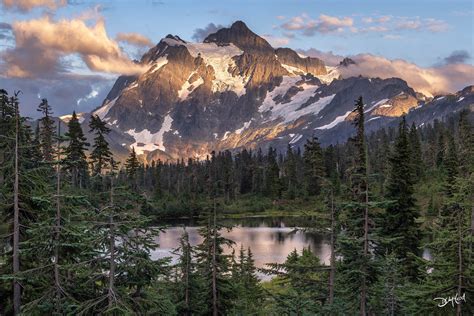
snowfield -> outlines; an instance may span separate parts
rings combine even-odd
[[[161,129],[156,133],[151,133],[147,128],[137,133],[136,130],[129,130],[125,132],[135,139],[135,143],[134,143],[129,146],[130,148],[134,147],[137,154],[142,154],[146,151],[150,152],[154,150],[159,149],[163,151],[167,151],[163,143],[163,137],[165,133],[170,131],[173,120],[169,114],[165,116]]]
[[[352,111],[351,109],[344,114],[335,118],[331,123],[315,128],[316,129],[330,129],[334,127],[338,124],[342,122],[349,116]]]
[[[105,116],[107,115],[109,111],[114,105],[118,97],[108,102],[103,106],[98,109],[94,112],[93,111],[93,115],[97,115],[102,120],[104,120]]]
[[[267,121],[271,121],[279,119],[282,119],[284,123],[292,122],[305,115],[311,114],[316,115],[327,105],[331,102],[335,95],[326,96],[321,98],[317,101],[303,108],[300,106],[307,101],[310,97],[314,96],[319,86],[311,85],[305,83],[299,86],[304,89],[292,97],[290,102],[276,104],[273,99],[279,95],[283,96],[291,87],[295,85],[297,81],[301,80],[301,77],[292,77],[284,76],[281,84],[272,91],[267,94],[265,99],[259,108],[259,112],[265,115],[269,115]]]
[[[243,54],[243,51],[232,44],[225,46],[219,46],[214,43],[185,43],[176,39],[166,38],[162,40],[170,46],[177,46],[181,45],[186,47],[188,51],[194,58],[201,57],[204,61],[206,65],[210,65],[214,70],[215,79],[212,82],[212,92],[233,91],[240,97],[246,93],[245,85],[249,79],[239,75],[233,77],[229,70],[236,67],[233,57]]]

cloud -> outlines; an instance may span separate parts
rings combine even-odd
[[[313,19],[306,13],[288,19],[278,27],[288,32],[300,32],[306,36],[312,36],[317,33],[324,34],[337,34],[342,35],[358,33],[362,34],[367,33],[379,33],[405,31],[422,31],[436,33],[445,31],[449,29],[449,25],[443,20],[431,18],[409,17],[396,17],[388,15],[381,15],[363,16],[355,20],[351,17],[338,17],[321,14],[317,19]],[[387,37],[389,40],[394,38]]]
[[[265,39],[265,40],[269,42],[271,46],[276,47],[280,47],[288,45],[290,41],[290,39],[286,37],[276,37],[270,34],[265,34],[261,36]]]
[[[153,42],[148,38],[140,34],[136,33],[118,33],[116,37],[116,40],[120,42],[125,42],[130,44],[133,45],[141,47],[149,47],[153,46]]]
[[[49,8],[47,9],[54,10],[59,7],[67,5],[67,0],[1,0],[4,8],[12,10],[19,10],[17,11],[27,12],[35,8],[42,7]]]
[[[384,37],[382,38],[392,40],[397,40],[403,38],[401,35],[393,34],[386,34],[382,36]]]
[[[471,59],[470,53],[464,50],[455,50],[448,56],[443,59],[444,64],[456,64],[465,63],[469,60]]]
[[[361,54],[350,57],[357,63],[348,67],[341,67],[340,71],[343,77],[357,76],[378,77],[385,79],[386,78],[396,77],[401,78],[407,82],[409,86],[426,95],[433,95],[452,92],[459,90],[470,84],[474,84],[474,78],[472,75],[474,72],[474,66],[466,64],[453,64],[424,68],[412,63],[400,59],[390,60],[383,57],[369,54]]]
[[[1,22],[0,23],[0,40],[9,40],[13,39],[12,34],[11,36],[12,27],[9,23]]]
[[[334,54],[334,53],[330,51],[328,52],[324,52],[314,48],[309,48],[311,49],[302,50],[304,49],[298,49],[297,52],[302,54],[306,56],[319,58],[319,59],[323,60],[326,65],[329,66],[335,66],[339,64],[344,58],[345,56]]]
[[[0,30],[12,30],[12,28],[11,24],[3,22],[0,22]]]
[[[289,20],[281,25],[281,28],[287,31],[301,31],[303,35],[308,36],[312,36],[316,33],[328,34],[329,33],[340,33],[347,29],[352,27],[354,22],[352,18],[348,17],[342,17],[342,18],[321,14],[318,19],[314,19],[310,18],[307,14],[302,14],[302,15],[294,17]]]
[[[445,21],[432,18],[428,18],[422,19],[418,17],[414,18],[400,17],[402,18],[398,18],[395,24],[395,28],[399,30],[410,30],[427,31],[435,33],[441,32],[445,31],[449,29],[449,25]]]
[[[382,16],[374,17],[371,16],[367,17],[362,17],[361,21],[364,23],[368,24],[373,23],[385,23],[391,20],[393,18],[390,16]]]
[[[208,25],[203,28],[199,28],[195,29],[193,35],[192,34],[192,39],[197,42],[201,42],[210,34],[217,32],[219,29],[224,28],[224,26],[220,24],[216,25],[213,23],[209,23]]]
[[[346,67],[340,67],[339,70],[343,78],[361,75],[367,77],[379,77],[384,79],[395,77],[400,78],[406,81],[410,87],[428,96],[433,95],[458,91],[468,85],[474,84],[474,66],[463,63],[470,58],[469,53],[462,51],[455,51],[449,56],[445,58],[444,64],[441,64],[425,68],[401,59],[392,60],[379,56],[368,54],[360,54],[352,56],[344,56],[336,54],[332,52],[323,52],[314,48],[296,51],[310,57],[316,57],[324,61],[327,66],[337,66],[344,57],[349,57],[354,60],[357,64]]]
[[[107,36],[103,19],[97,20],[94,25],[88,26],[84,20],[78,19],[53,21],[47,16],[40,18],[31,20],[14,22],[12,28],[16,43],[14,48],[8,49],[1,54],[3,61],[4,75],[11,77],[36,77],[53,76],[58,73],[66,70],[62,62],[61,58],[68,55],[76,55],[80,57],[91,71],[95,71],[130,75],[139,74],[147,70],[146,66],[134,63],[122,52],[117,42]]]

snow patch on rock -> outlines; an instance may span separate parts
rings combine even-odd
[[[118,98],[118,97],[108,102],[94,112],[93,111],[93,115],[95,115],[99,116],[99,118],[103,120],[108,113],[109,111],[114,105]]]
[[[239,75],[233,77],[229,70],[236,67],[233,57],[243,54],[243,51],[238,48],[233,43],[225,46],[219,46],[215,43],[186,43],[173,39],[167,38],[163,40],[170,46],[177,46],[181,45],[186,47],[188,51],[194,58],[201,57],[204,61],[206,65],[210,65],[214,70],[215,77],[212,82],[212,92],[233,91],[239,96],[245,95],[246,91],[245,85],[249,79]]]
[[[204,83],[203,77],[199,77],[198,79],[191,83],[189,81],[191,77],[196,73],[192,72],[186,81],[178,92],[178,96],[180,100],[184,100],[199,86]]]
[[[301,105],[305,103],[309,98],[313,96],[319,87],[314,85],[310,85],[305,83],[300,86],[303,90],[296,93],[288,103],[282,103],[276,104],[274,98],[280,95],[282,96],[293,86],[302,78],[298,77],[292,77],[284,76],[281,84],[272,91],[267,94],[265,99],[259,108],[259,112],[265,115],[268,115],[267,121],[271,121],[279,119],[282,119],[284,123],[292,122],[305,115],[311,114],[316,115],[327,105],[331,102],[335,95],[326,96],[321,98],[317,101],[301,109]]]
[[[165,133],[170,131],[173,120],[169,114],[165,116],[161,129],[156,133],[151,133],[148,129],[144,129],[139,132],[131,129],[125,132],[133,137],[136,141],[130,145],[130,148],[134,147],[137,154],[143,154],[145,151],[150,152],[154,150],[159,149],[163,151],[167,151],[163,143],[163,137]]]
[[[304,74],[306,73],[302,70],[296,67],[284,64],[281,64],[281,66],[287,70],[290,74],[295,75],[299,75]]]
[[[292,139],[289,143],[289,144],[293,144],[298,142],[303,136],[304,135],[298,134],[293,138]]]
[[[151,74],[158,71],[159,70],[168,63],[168,61],[167,56],[161,56],[163,57],[159,57],[152,65],[149,70],[146,74]]]
[[[338,67],[334,67],[326,66],[326,69],[327,73],[328,74],[315,76],[316,77],[322,82],[326,84],[328,84],[332,82],[333,80],[338,79],[341,75],[338,69]]]
[[[315,128],[316,129],[330,129],[334,127],[345,120],[350,114],[352,111],[351,109],[344,114],[335,118],[331,123]]]
[[[368,109],[363,112],[365,113],[369,112],[371,111],[377,107],[384,104],[390,100],[388,99],[383,99],[377,102]]]
[[[249,121],[244,123],[243,127],[236,130],[235,133],[239,135],[241,134],[243,130],[247,129],[250,125],[252,121],[252,120]]]

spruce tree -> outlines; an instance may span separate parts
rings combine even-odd
[[[364,104],[361,96],[356,102],[354,111],[354,124],[356,128],[356,135],[349,140],[354,151],[352,154],[352,166],[350,170],[351,202],[347,204],[341,215],[341,224],[345,227],[345,231],[338,237],[338,251],[343,258],[340,268],[340,277],[347,282],[347,287],[341,292],[342,296],[338,300],[344,300],[345,308],[353,312],[358,311],[362,315],[367,315],[368,287],[374,277],[374,271],[372,261],[369,254],[369,218],[367,166],[367,160],[365,134],[364,119]]]
[[[132,147],[132,151],[131,151],[129,156],[126,161],[125,168],[126,166],[126,172],[129,179],[132,183],[132,186],[134,190],[136,190],[138,185],[138,171],[140,167],[140,164],[135,151],[134,147]]]
[[[306,192],[310,195],[318,195],[321,191],[323,179],[325,175],[323,159],[323,153],[320,145],[317,138],[315,137],[308,139],[304,147],[304,151],[303,155],[305,174],[305,182]]]
[[[265,193],[269,196],[273,198],[280,198],[281,194],[281,190],[280,169],[278,165],[277,158],[277,153],[275,148],[269,147],[268,153],[266,157],[266,160],[264,174],[264,181]]]
[[[410,160],[415,177],[418,178],[422,176],[424,168],[422,157],[421,145],[419,137],[418,131],[414,122],[413,122],[410,128],[409,135],[409,143],[410,151],[411,155]]]
[[[446,193],[450,198],[454,194],[456,181],[459,172],[458,168],[459,164],[457,151],[456,144],[452,135],[448,134],[447,139],[448,137],[447,144],[447,148],[443,165],[444,172],[446,178],[444,188]]]
[[[323,307],[326,301],[327,295],[327,283],[328,277],[327,268],[322,266],[317,256],[314,255],[309,248],[304,248],[300,254],[295,250],[290,253],[284,263],[280,264],[267,264],[267,268],[263,270],[265,273],[277,276],[272,281],[275,287],[275,291],[270,292],[271,305],[273,305],[273,314],[296,315],[315,315],[323,312]]]
[[[262,309],[262,304],[264,298],[262,288],[260,287],[259,280],[256,274],[256,268],[254,262],[253,255],[249,247],[246,252],[242,244],[236,261],[235,259],[232,267],[232,274],[231,278],[235,293],[233,301],[233,311],[229,314],[257,315]]]
[[[89,122],[90,132],[95,134],[93,148],[90,156],[92,168],[92,172],[94,176],[100,174],[110,165],[112,154],[109,148],[109,145],[105,137],[111,130],[106,126],[106,122],[102,121],[97,115],[91,117],[91,121]]]
[[[68,144],[64,151],[64,167],[71,175],[72,186],[83,188],[85,186],[88,173],[88,169],[85,151],[86,151],[89,144],[83,132],[75,111],[74,110],[72,116],[68,124],[68,131],[64,134],[67,138]]]
[[[3,248],[0,265],[0,274],[5,277],[0,279],[0,287],[4,290],[0,297],[3,302],[10,302],[6,306],[6,313],[20,314],[25,295],[22,291],[20,283],[25,281],[23,271],[27,269],[30,264],[29,260],[25,260],[24,251],[22,243],[26,241],[27,237],[26,229],[44,211],[43,197],[48,190],[49,184],[46,171],[35,159],[38,155],[37,148],[32,145],[32,133],[24,118],[20,116],[19,109],[18,91],[6,101],[2,98],[2,116],[0,120],[1,131],[0,138],[0,143],[3,161],[0,167],[3,182],[0,188],[0,214],[6,230],[5,234],[7,247]],[[1,97],[7,97],[3,92]]]
[[[383,238],[383,249],[389,253],[394,253],[396,257],[401,260],[404,267],[403,273],[411,277],[412,279],[416,279],[418,272],[415,256],[419,255],[419,244],[421,236],[419,227],[416,221],[419,215],[415,202],[414,191],[415,174],[411,164],[411,156],[408,132],[404,116],[400,122],[398,135],[392,152],[390,158],[390,168],[387,182],[385,198],[390,201],[383,217],[380,231]]]
[[[298,192],[298,185],[297,172],[296,167],[297,169],[297,163],[295,154],[292,149],[290,144],[288,144],[287,149],[284,165],[285,180],[286,190],[286,194],[287,198],[291,199],[295,198]]]
[[[42,100],[38,107],[37,111],[41,112],[42,116],[39,120],[40,128],[40,146],[44,161],[48,162],[52,162],[54,158],[54,148],[53,150],[54,143],[55,127],[54,121],[51,116],[52,115],[52,111],[51,107],[48,103],[47,99],[42,99]]]

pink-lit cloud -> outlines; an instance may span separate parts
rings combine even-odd
[[[51,10],[55,10],[59,7],[67,5],[67,0],[1,0],[2,5],[6,9],[10,9],[22,11],[26,12],[38,7],[42,7],[47,8]]]
[[[122,52],[117,42],[107,36],[103,19],[97,20],[94,25],[89,26],[84,20],[78,19],[53,21],[49,16],[39,18],[26,21],[17,21],[12,24],[12,29],[15,40],[15,48],[5,50],[1,56],[4,63],[3,67],[7,69],[3,71],[9,77],[42,77],[64,71],[61,58],[70,55],[75,55],[80,57],[91,71],[95,71],[122,74],[139,74],[146,71],[146,67],[133,62]]]
[[[474,84],[474,66],[468,64],[456,63],[424,68],[412,63],[400,59],[390,60],[383,57],[367,54],[361,54],[350,57],[357,63],[346,67],[341,67],[340,71],[343,77],[358,76],[376,77],[385,78],[397,77],[403,79],[414,89],[426,95],[436,95],[436,94],[453,92],[461,89],[468,85]]]
[[[414,89],[428,96],[433,95],[458,91],[466,86],[474,84],[474,66],[465,63],[470,57],[467,52],[459,51],[455,51],[447,57],[443,59],[443,63],[430,67],[422,67],[404,60],[400,59],[391,60],[383,57],[369,54],[360,54],[348,57],[354,60],[357,64],[338,68],[343,78],[362,75],[368,77],[390,78],[395,77],[403,79]],[[323,52],[312,48],[305,50],[298,50],[298,52],[308,56],[320,58],[329,66],[337,66],[345,56],[340,55],[329,52]]]
[[[347,29],[351,29],[353,25],[354,21],[351,17],[337,17],[321,14],[318,19],[313,19],[306,14],[302,14],[302,15],[290,18],[289,20],[281,25],[281,28],[287,31],[300,31],[307,36],[311,36],[317,33],[324,33],[322,34],[342,32]]]
[[[116,37],[116,40],[120,42],[125,42],[132,45],[143,47],[149,47],[153,46],[153,42],[148,38],[147,37],[137,33],[118,33]]]

